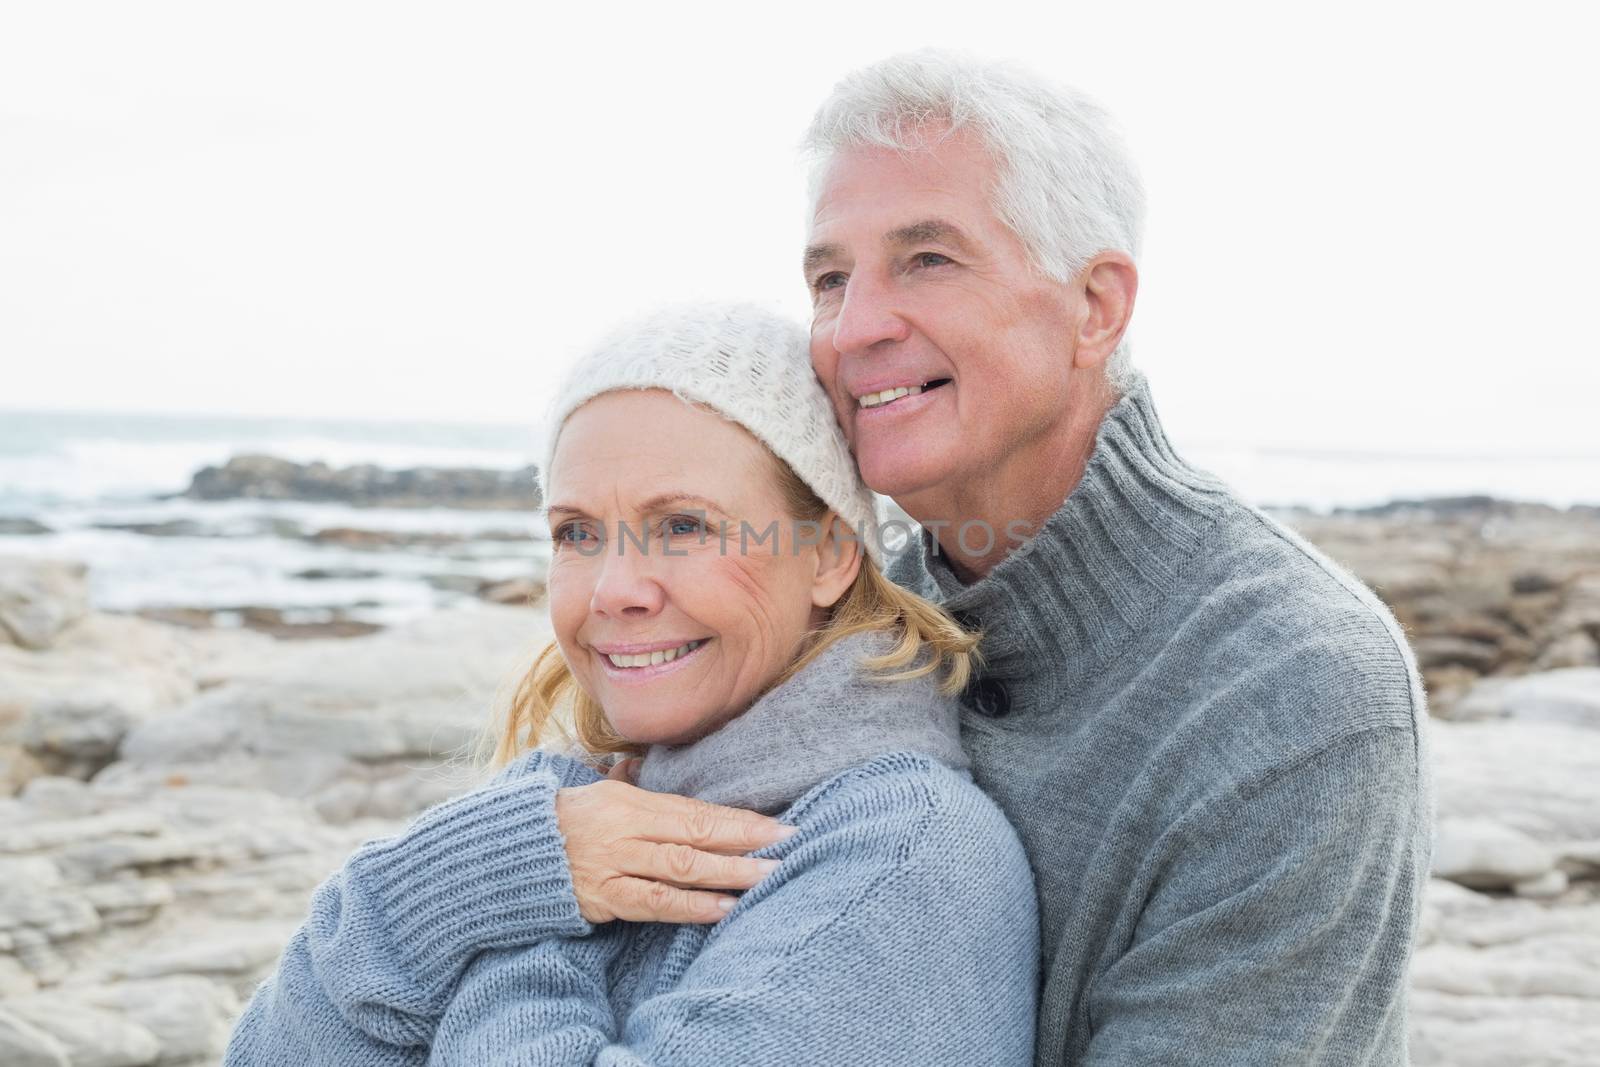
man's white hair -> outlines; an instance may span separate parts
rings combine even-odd
[[[839,82],[818,110],[801,146],[811,161],[809,188],[814,211],[832,158],[841,151],[866,146],[911,150],[929,147],[963,127],[971,127],[995,162],[999,179],[992,199],[996,215],[1019,237],[1037,270],[1056,281],[1068,282],[1100,251],[1119,250],[1138,260],[1145,200],[1139,174],[1109,114],[1088,96],[1011,63],[981,60],[951,51],[928,49],[897,55],[852,72]],[[1133,374],[1126,335],[1106,367],[1110,382],[1121,391]]]

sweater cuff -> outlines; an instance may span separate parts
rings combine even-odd
[[[563,783],[557,775],[543,768],[475,791],[425,811],[400,835],[363,848],[353,874],[369,884],[384,909],[396,956],[431,1001],[443,1001],[471,959],[485,949],[529,945],[551,937],[585,937],[594,929],[580,914],[555,809],[555,795]]]

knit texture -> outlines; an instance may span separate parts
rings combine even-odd
[[[941,694],[934,674],[895,683],[876,680],[858,666],[862,659],[888,652],[896,642],[887,632],[867,632],[836,640],[797,676],[757,700],[747,711],[707,736],[685,745],[652,745],[642,759],[635,783],[648,790],[696,797],[719,804],[776,815],[814,784],[873,757],[896,751],[917,751],[959,770],[970,766],[959,739],[960,706],[955,698]],[[794,714],[795,706],[835,709],[833,714]]]
[[[363,846],[313,897],[311,915],[286,948],[275,974],[257,988],[229,1043],[225,1064],[361,1065],[788,1064],[1024,1065],[1032,1061],[1038,979],[1038,915],[1031,872],[1016,832],[970,778],[958,741],[958,711],[929,678],[885,684],[860,671],[858,658],[884,647],[875,634],[845,639],[751,706],[758,728],[728,733],[738,719],[674,753],[652,751],[644,760],[657,786],[682,785],[690,795],[757,802],[793,793],[778,820],[801,828],[791,838],[751,854],[782,861],[715,926],[585,922],[578,913],[554,808],[555,791],[600,780],[584,762],[538,751],[512,762],[482,789],[430,809],[397,837]],[[784,765],[787,744],[836,739],[840,748]]]
[[[1404,636],[1384,606],[1354,578],[1174,453],[1158,421],[1147,383],[1140,376],[1103,422],[1086,474],[1038,534],[976,583],[963,585],[926,532],[890,566],[890,576],[984,629],[984,671],[964,695],[962,730],[974,776],[1017,826],[1036,873],[1041,907],[1043,972],[1036,1064],[1349,1065],[1406,1063],[1406,971],[1431,854],[1432,801],[1423,692]]]
[[[549,499],[549,475],[560,432],[569,415],[588,400],[613,390],[658,388],[707,407],[750,432],[784,461],[854,532],[878,567],[886,563],[879,537],[877,500],[862,482],[828,398],[810,368],[808,334],[799,324],[749,303],[714,303],[673,307],[647,315],[613,333],[570,368],[545,417],[543,457],[539,475],[544,499]]]

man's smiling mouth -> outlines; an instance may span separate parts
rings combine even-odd
[[[867,394],[857,398],[859,409],[868,410],[881,407],[907,396],[915,396],[948,383],[951,379],[942,378],[931,380],[915,386],[904,386]]]

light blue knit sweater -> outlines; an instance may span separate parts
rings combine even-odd
[[[959,708],[926,680],[885,684],[860,677],[853,660],[882,647],[869,636],[844,640],[719,731],[690,745],[651,749],[640,779],[653,787],[756,808],[779,806],[798,834],[753,854],[782,862],[716,926],[587,922],[579,915],[554,810],[555,791],[600,777],[581,762],[543,752],[524,755],[483,788],[426,811],[399,836],[366,844],[314,893],[310,916],[287,946],[275,974],[259,986],[233,1034],[224,1062],[229,1065],[568,1064],[1005,1064],[1032,1062],[1038,978],[1038,920],[1032,876],[1015,830],[971,780],[958,741]]]

